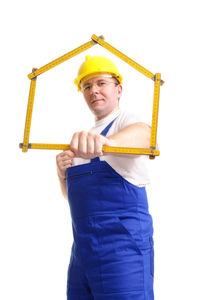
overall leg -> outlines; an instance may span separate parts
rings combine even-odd
[[[144,240],[135,235],[136,239],[134,239],[130,229],[133,227],[128,225],[133,223],[129,222],[129,218],[122,218],[122,220],[116,217],[110,218],[99,216],[96,219],[96,230],[98,237],[99,243],[97,251],[98,253],[101,277],[101,283],[102,289],[93,293],[95,300],[154,300],[153,291],[153,247],[151,238],[147,238]]]
[[[77,252],[75,250],[75,245],[73,244],[70,261],[68,268],[67,287],[67,300],[94,300],[94,298],[92,295],[87,278],[81,264],[81,262]]]

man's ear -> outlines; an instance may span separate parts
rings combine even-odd
[[[121,96],[123,88],[121,84],[117,85],[118,89],[118,93],[119,97]]]

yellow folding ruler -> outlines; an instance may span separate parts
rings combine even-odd
[[[160,94],[160,85],[164,85],[164,81],[161,78],[161,73],[156,73],[155,75],[112,46],[106,42],[103,36],[92,35],[91,39],[92,40],[71,51],[38,69],[34,68],[32,69],[32,73],[28,74],[28,78],[31,79],[29,95],[27,107],[24,135],[23,143],[18,144],[21,149],[22,147],[22,152],[26,152],[30,149],[62,150],[70,150],[70,144],[53,144],[29,143],[30,132],[33,107],[35,93],[37,76],[47,71],[65,61],[88,49],[97,44],[101,45],[103,47],[115,55],[146,76],[154,81],[154,85],[153,108],[152,116],[151,137],[150,148],[139,148],[121,147],[117,147],[103,146],[102,149],[103,152],[117,153],[131,154],[142,155],[149,155],[149,159],[153,159],[160,154],[159,150],[156,150],[157,129],[158,121],[159,98]]]

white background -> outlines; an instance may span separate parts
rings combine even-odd
[[[65,299],[67,273],[72,241],[72,230],[68,202],[62,197],[56,172],[56,155],[61,151],[49,150],[30,150],[23,154],[18,144],[23,141],[24,128],[30,81],[27,77],[34,67],[39,68],[66,53],[91,40],[92,34],[103,35],[106,41],[153,73],[160,72],[165,83],[161,88],[159,112],[158,137],[160,156],[148,161],[151,177],[151,184],[147,188],[150,209],[154,222],[155,262],[155,282],[154,287],[156,300],[200,299],[199,282],[200,259],[199,226],[199,137],[199,70],[200,66],[199,25],[200,27],[198,1],[141,1],[103,1],[46,1],[39,0],[29,1],[6,1],[0,8],[1,37],[0,74],[0,122],[1,142],[0,169],[1,173],[0,208],[0,299],[5,300],[17,299],[24,300]],[[121,107],[137,113],[147,122],[151,122],[153,95],[153,81],[143,75],[100,46],[96,45],[90,49],[43,74],[38,76],[30,136],[30,142],[40,143],[69,143],[73,132],[89,128],[93,125],[94,119],[72,81],[76,76],[78,68],[87,54],[107,56],[115,62],[124,77],[124,85],[123,95],[120,101]]]

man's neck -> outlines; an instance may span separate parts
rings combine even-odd
[[[104,115],[100,116],[95,116],[95,121],[98,121],[102,119],[108,117],[106,116],[110,115],[121,108],[117,107],[110,112]]]

